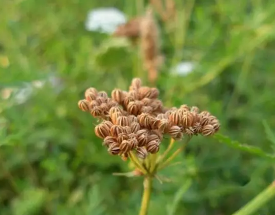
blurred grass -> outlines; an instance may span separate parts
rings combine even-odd
[[[32,0],[3,0],[0,9],[0,56],[6,63],[0,64],[0,89],[24,87],[24,82],[46,79],[53,75],[59,78],[55,87],[49,81],[43,88],[37,88],[24,104],[15,104],[16,95],[12,94],[10,98],[0,100],[0,215],[49,214],[136,214],[140,203],[141,189],[141,179],[130,179],[111,176],[112,172],[127,171],[128,166],[118,158],[109,156],[93,133],[95,119],[89,118],[77,108],[77,101],[82,98],[85,89],[92,86],[110,93],[113,88],[118,87],[126,89],[132,78],[140,75],[147,84],[146,75],[141,68],[138,50],[124,40],[116,40],[107,35],[85,30],[84,24],[88,11],[95,8],[115,5],[130,17],[138,15],[144,11],[147,1],[81,1],[77,0],[43,1],[39,2]],[[221,132],[231,138],[274,154],[270,138],[274,135],[275,119],[274,112],[275,104],[273,91],[275,84],[274,72],[275,42],[275,3],[270,0],[216,0],[204,1],[200,0],[182,1],[177,0],[177,23],[164,23],[159,19],[162,41],[161,49],[165,59],[157,84],[165,105],[176,106],[184,103],[198,106],[211,112],[221,120],[222,126]],[[259,157],[224,146],[214,139],[194,138],[183,155],[177,160],[183,163],[165,170],[162,174],[172,179],[172,183],[161,185],[156,182],[149,214],[230,214],[238,209],[269,184],[274,178],[274,163]],[[170,74],[170,70],[181,61],[196,62],[198,66],[194,72],[185,77]],[[260,214],[275,214],[275,205],[270,203],[260,210]],[[188,189],[184,190],[189,181]]]

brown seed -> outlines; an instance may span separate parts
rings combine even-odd
[[[166,119],[161,119],[158,123],[157,127],[158,125],[158,130],[161,132],[165,132],[169,127],[169,121]]]
[[[209,122],[209,116],[205,115],[199,115],[200,119],[200,124],[203,126],[207,125]]]
[[[205,116],[210,116],[211,114],[207,111],[202,111],[200,114],[200,115]]]
[[[145,97],[152,99],[156,99],[159,95],[159,90],[156,88],[151,88],[147,96]]]
[[[199,108],[195,106],[194,106],[192,107],[191,108],[191,112],[193,112],[199,114]]]
[[[135,102],[129,102],[129,104],[127,106],[127,110],[130,114],[137,115],[138,114],[140,110],[140,106]]]
[[[119,103],[122,103],[124,98],[124,94],[123,94],[122,90],[118,89],[114,89],[111,94],[112,99]]]
[[[89,105],[90,109],[92,109],[97,106],[99,106],[99,104],[94,100],[90,102]]]
[[[185,129],[185,133],[190,136],[194,135],[195,133],[195,131],[193,127],[189,127]]]
[[[153,108],[150,106],[144,106],[142,107],[140,112],[143,113],[152,113],[153,112]]]
[[[89,102],[86,100],[80,100],[78,103],[78,107],[83,111],[89,111],[90,107],[89,109]]]
[[[138,92],[135,90],[130,90],[128,94],[128,95],[136,100],[138,99]]]
[[[133,115],[129,115],[128,118],[130,124],[134,122],[138,122],[137,117]]]
[[[96,126],[95,129],[95,133],[98,137],[103,138],[108,137],[106,136],[110,136],[110,126],[113,124],[107,121],[103,121],[103,122]]]
[[[202,134],[204,136],[209,136],[214,134],[215,132],[215,130],[213,126],[209,124],[202,127],[201,135]]]
[[[154,111],[159,110],[161,110],[163,107],[163,105],[161,101],[159,100],[153,100],[151,103],[151,107],[152,107]]]
[[[146,147],[148,152],[152,153],[153,154],[157,153],[159,150],[159,144],[161,144],[157,141],[152,141],[148,143]]]
[[[182,131],[180,127],[178,126],[172,126],[168,129],[168,133],[173,137],[171,138],[177,139],[177,137],[178,137],[181,132],[182,134]]]
[[[151,104],[152,100],[149,98],[145,98],[140,101],[146,106]]]
[[[148,142],[148,135],[144,134],[137,136],[138,144],[138,146],[145,146]]]
[[[216,119],[212,120],[211,120],[210,124],[214,127],[215,131],[218,131],[220,127],[220,124],[218,120]]]
[[[119,116],[118,118],[117,116],[116,124],[118,125],[125,126],[129,126],[130,124],[127,116]]]
[[[89,101],[95,100],[97,97],[98,92],[97,91],[95,88],[88,88],[85,92],[85,98]]]
[[[184,104],[180,106],[180,109],[188,111],[190,111],[190,109],[188,105]]]
[[[97,117],[101,116],[103,112],[99,106],[96,106],[92,109],[91,109],[90,113],[95,117]]]
[[[108,136],[104,138],[103,145],[108,147],[113,143],[117,143],[117,142],[116,138],[115,138],[111,136]]]
[[[157,117],[157,119],[167,119],[168,121],[168,116],[165,114],[158,114]]]
[[[128,140],[123,140],[120,145],[121,146],[119,146],[122,153],[128,153],[131,149],[132,146],[130,141]]]
[[[125,95],[124,101],[124,105],[127,107],[130,102],[134,102],[136,100],[131,96],[127,95],[126,97]]]
[[[114,143],[110,145],[108,149],[108,152],[112,155],[118,155],[120,152],[120,148],[118,144],[116,143]]]
[[[124,126],[123,128],[123,132],[127,134],[131,134],[132,132],[130,126]]]
[[[181,115],[181,120],[180,124],[185,128],[191,127],[193,124],[193,115],[192,113],[188,111],[189,112],[184,113],[186,114]]]
[[[110,117],[112,121],[114,124],[118,124],[118,118],[122,116],[122,113],[120,112],[115,112],[111,114]]]
[[[107,102],[107,104],[110,110],[112,107],[118,106],[118,103],[117,102],[110,99],[108,99]]]
[[[123,133],[123,127],[118,125],[113,125],[110,130],[111,135],[114,137],[119,137],[117,136],[121,133]]]
[[[200,122],[196,122],[193,127],[195,134],[200,133],[202,128],[202,124],[201,126]]]
[[[181,120],[181,115],[177,112],[179,111],[175,111],[170,114],[168,119],[171,124],[175,125],[179,125]]]
[[[131,123],[130,127],[132,132],[135,133],[139,130],[140,130],[140,124],[136,122],[132,122],[134,123]]]
[[[134,137],[130,139],[129,140],[131,144],[131,150],[137,147],[138,145],[138,140]]]
[[[131,85],[134,89],[138,89],[142,86],[142,82],[140,78],[134,78],[132,81]]]
[[[119,135],[118,133],[118,138],[117,139],[119,143],[122,143],[123,140],[128,140],[129,138],[129,136],[128,135],[124,133],[120,133]]]
[[[100,106],[101,110],[105,113],[103,114],[107,114],[109,110],[109,108],[107,104],[106,103],[102,103]]]
[[[96,100],[99,105],[103,104],[101,103],[106,103],[107,101],[107,99],[103,97],[97,97]]]
[[[159,136],[155,134],[152,134],[148,136],[148,142],[155,141],[161,142],[160,141],[160,140]]]
[[[160,120],[152,117],[151,119],[151,123],[150,128],[153,129],[158,129],[158,125],[160,122]]]
[[[98,96],[104,98],[108,99],[106,98],[108,98],[108,94],[104,91],[100,91],[99,93],[98,91]]]
[[[148,153],[145,147],[138,147],[136,150],[137,156],[142,159],[145,159],[147,157]]]
[[[138,91],[139,94],[139,98],[140,100],[146,97],[147,99],[147,97],[150,93],[151,89],[148,87],[140,87]]]
[[[152,118],[149,114],[143,113],[137,117],[138,119],[139,124],[143,127],[148,128],[150,128],[151,123],[152,119]]]

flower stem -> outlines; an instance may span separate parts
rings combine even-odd
[[[131,151],[129,155],[130,155],[130,158],[136,167],[136,168],[140,169],[140,170],[143,174],[147,174],[147,171],[143,166],[137,157],[134,152]]]
[[[170,142],[167,148],[163,154],[161,155],[157,161],[157,163],[161,163],[164,158],[165,158],[172,148],[174,144],[175,141],[172,137],[170,141]]]
[[[242,208],[233,214],[234,215],[248,215],[253,214],[259,209],[273,197],[275,196],[275,181],[273,181],[273,183],[260,193],[253,199]]]
[[[144,182],[143,184],[144,188],[142,200],[140,210],[139,215],[147,215],[150,199],[151,192],[152,186],[152,178],[151,176],[147,176],[144,178]]]

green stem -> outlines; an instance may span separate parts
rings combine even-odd
[[[140,168],[140,170],[145,176],[147,173],[147,171],[140,162],[134,152],[131,151],[130,154],[130,158],[134,164],[139,170]]]
[[[157,161],[157,163],[161,163],[170,151],[172,148],[174,144],[175,140],[172,138],[171,138],[170,142],[167,148],[163,154],[161,155]]]
[[[243,207],[232,215],[249,215],[254,213],[275,196],[275,181],[273,181],[273,183],[260,193],[253,199]]]
[[[144,188],[142,200],[140,210],[139,215],[147,215],[148,211],[149,204],[150,200],[151,191],[152,187],[152,177],[149,176],[144,178]]]

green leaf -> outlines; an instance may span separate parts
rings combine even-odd
[[[275,156],[267,153],[261,150],[260,148],[239,143],[238,141],[234,141],[232,140],[228,137],[224,136],[221,134],[217,134],[213,137],[216,138],[219,142],[224,143],[230,147],[237,149],[241,151],[247,152],[251,154],[259,156],[273,161],[275,160]]]

